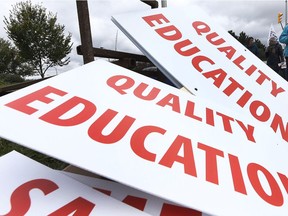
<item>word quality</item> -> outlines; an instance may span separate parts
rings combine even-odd
[[[37,118],[44,123],[48,123],[60,127],[72,127],[83,123],[91,119],[91,120],[85,131],[81,130],[79,132],[88,137],[97,145],[119,145],[120,143],[129,145],[132,154],[137,155],[139,160],[143,160],[143,163],[155,163],[159,169],[168,168],[172,171],[174,162],[184,166],[184,174],[196,179],[202,181],[216,185],[221,185],[221,178],[219,178],[219,173],[231,173],[231,189],[246,196],[255,194],[246,188],[253,188],[260,198],[271,205],[280,206],[284,205],[284,199],[283,194],[288,193],[288,177],[284,174],[277,172],[273,174],[263,166],[257,163],[252,162],[247,164],[244,168],[240,158],[236,155],[226,153],[220,149],[192,138],[178,134],[175,135],[173,131],[164,128],[157,125],[142,125],[139,119],[136,125],[137,118],[119,112],[110,108],[104,109],[99,115],[97,107],[101,107],[101,102],[97,105],[92,101],[86,99],[72,94],[51,86],[46,86],[5,104],[5,106],[31,117]],[[107,85],[119,92],[125,93],[124,89],[131,87],[132,79],[121,87],[117,82],[120,76],[113,76],[107,79]],[[160,150],[151,150],[146,143],[150,136],[158,136],[157,143],[153,143],[164,147]],[[122,115],[122,119],[113,128],[109,127],[111,133],[103,132],[108,125],[117,115]],[[68,118],[63,118],[64,115],[80,104],[84,107],[81,111]],[[227,162],[229,170],[222,170],[218,171],[218,160]],[[194,154],[201,155],[203,160],[196,160]],[[41,102],[42,106],[35,108],[34,102]],[[204,168],[206,172],[198,172],[199,168]],[[265,187],[269,186],[271,192],[266,192]],[[282,192],[283,187],[278,186],[281,182],[286,190]],[[166,103],[162,100],[159,104],[163,106]],[[120,142],[124,138],[130,142]],[[203,173],[204,177],[199,177],[199,173]],[[38,110],[42,114],[37,117]],[[46,103],[49,108],[47,112]],[[53,101],[57,104],[53,106]],[[250,183],[252,187],[246,185]],[[58,101],[61,101],[60,106]],[[95,116],[96,111],[98,115]],[[265,180],[263,184],[263,177]]]
[[[252,117],[261,122],[268,122],[275,133],[279,130],[284,141],[288,142],[288,123],[283,121],[282,117],[277,113],[273,113],[268,105],[262,101],[255,98],[252,93],[247,89],[238,81],[232,77],[229,77],[227,72],[220,67],[219,68],[213,59],[203,54],[200,48],[194,45],[190,39],[186,39],[178,28],[171,23],[169,19],[160,13],[142,17],[145,22],[162,38],[168,41],[172,41],[174,45],[174,49],[180,56],[187,57],[191,57],[191,65],[206,78],[212,81],[214,86],[217,88],[228,97],[237,97],[235,102],[239,107],[248,109]],[[286,93],[284,89],[253,64],[249,65],[247,59],[242,55],[237,56],[236,48],[226,43],[225,39],[221,38],[217,32],[213,32],[207,23],[200,21],[194,21],[191,26],[195,31],[197,35],[205,37],[208,43],[206,44],[216,47],[219,52],[224,54],[227,58],[250,78],[254,80],[256,84],[271,90],[269,95],[273,97],[277,97],[281,94]]]

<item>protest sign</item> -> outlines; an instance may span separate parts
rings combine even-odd
[[[177,89],[102,60],[98,60],[78,68],[7,95],[0,98],[0,120],[6,124],[0,124],[0,136],[73,165],[183,206],[214,215],[232,215],[256,214],[267,215],[276,214],[280,215],[287,211],[285,194],[287,186],[286,170],[286,151],[278,151],[278,146],[271,145],[273,138],[262,134],[269,134],[266,128],[244,119],[236,118],[222,107]]]
[[[102,192],[116,199],[125,203],[154,216],[169,216],[173,215],[182,216],[209,216],[205,214],[198,211],[181,206],[178,205],[143,192],[112,181],[77,174],[65,171],[60,172],[82,183]]]
[[[52,216],[69,215],[73,213],[73,215],[100,215],[104,216],[111,215],[129,215],[133,216],[138,215],[149,215],[144,212],[140,211],[99,192],[69,177],[32,160],[17,152],[14,151],[0,157],[0,179],[1,183],[0,188],[0,215],[5,216],[28,215],[47,215]]]
[[[162,71],[168,76],[178,81],[188,90],[195,95],[205,98],[222,105],[232,110],[236,113],[242,113],[264,125],[275,134],[275,141],[271,145],[288,145],[288,118],[287,114],[288,106],[288,83],[226,31],[214,22],[212,17],[208,16],[200,7],[188,7],[186,8],[163,8],[144,11],[140,11],[113,16],[112,20],[145,55]]]

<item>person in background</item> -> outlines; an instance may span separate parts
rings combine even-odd
[[[265,51],[265,55],[267,59],[267,65],[281,76],[285,79],[281,72],[281,67],[284,61],[283,51],[282,47],[274,36],[269,39],[269,44]]]
[[[255,42],[254,43],[254,39],[253,37],[249,37],[247,42],[247,46],[246,47],[254,54],[258,57],[259,55],[258,47],[257,46]]]
[[[286,64],[286,69],[284,75],[285,73],[285,78],[288,82],[288,68],[287,70],[288,62],[288,26],[286,25],[283,30],[279,38],[279,42],[285,44],[284,53],[285,60]]]

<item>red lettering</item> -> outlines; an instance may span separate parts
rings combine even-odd
[[[195,103],[190,101],[187,101],[186,109],[185,112],[185,116],[187,116],[196,120],[201,121],[202,121],[202,118],[198,116],[197,117],[194,113],[195,107]]]
[[[252,96],[252,93],[248,91],[245,91],[243,95],[238,99],[237,104],[242,107],[244,107]]]
[[[143,92],[147,89],[148,85],[149,84],[141,83],[134,91],[134,95],[139,98],[145,100],[154,100],[157,96],[159,94],[160,90],[159,88],[153,87],[152,90],[151,89],[145,97],[143,94]]]
[[[196,31],[198,35],[202,35],[202,33],[207,33],[211,30],[209,26],[205,23],[201,21],[196,21],[192,23],[192,26]]]
[[[212,33],[208,34],[206,37],[207,41],[208,41],[213,45],[217,46],[226,42],[225,41],[223,38],[214,39],[220,36],[215,32]]]
[[[215,126],[214,118],[214,114],[213,110],[212,110],[208,108],[206,108],[206,122],[208,125]]]
[[[153,27],[157,24],[163,24],[165,21],[165,23],[169,23],[170,21],[162,14],[154,14],[156,15],[152,15],[144,17],[143,18],[146,22],[146,23],[152,27]]]
[[[259,85],[264,84],[262,83],[266,80],[270,81],[271,79],[265,74],[260,70],[258,70],[259,74],[260,74],[256,81]]]
[[[193,150],[191,140],[185,137],[178,135],[165,154],[160,161],[159,164],[171,168],[175,161],[176,161],[183,164],[184,166],[184,172],[189,175],[196,177],[197,177],[196,168],[194,158]],[[180,150],[183,146],[183,157],[179,155],[178,154]]]
[[[145,140],[149,134],[154,133],[158,133],[164,135],[166,131],[162,128],[154,126],[146,126],[138,129],[134,132],[131,138],[130,145],[131,143],[131,147],[135,154],[142,158],[146,160],[152,161],[154,162],[156,158],[156,154],[149,152],[145,147]]]
[[[277,173],[286,191],[287,194],[288,192],[288,180],[287,176],[283,175],[285,174]]]
[[[233,63],[237,66],[242,70],[245,68],[240,64],[245,60],[247,59],[245,57],[241,55],[242,56],[240,56],[233,61]]]
[[[234,120],[233,118],[221,113],[217,112],[215,113],[222,118],[223,126],[224,126],[224,130],[227,132],[232,133],[232,130],[230,121],[234,121]]]
[[[221,52],[222,52],[226,53],[226,57],[231,60],[234,55],[236,52],[236,51],[232,46],[229,46],[225,47],[221,47],[217,49]]]
[[[269,107],[267,105],[260,101],[253,101],[250,105],[250,112],[252,115],[253,116],[260,121],[265,122],[270,118],[271,114]],[[261,109],[258,108],[261,108],[262,106],[262,112],[261,114]],[[257,112],[258,111],[260,112]]]
[[[180,206],[169,204],[164,202],[161,211],[160,216],[173,216],[177,215],[186,216],[202,216],[202,213],[198,211],[188,208]]]
[[[256,142],[256,141],[253,135],[254,131],[254,127],[250,125],[247,125],[247,128],[244,124],[244,123],[238,120],[236,120],[236,121],[245,133],[248,140],[253,141],[251,142]]]
[[[284,140],[288,142],[288,126],[287,122],[285,127],[283,121],[283,120],[281,116],[277,114],[276,113],[271,124],[271,127],[275,133],[279,127],[281,134],[281,135]]]
[[[255,65],[251,65],[245,72],[248,76],[250,76],[256,71],[257,67]]]
[[[254,189],[261,198],[268,203],[275,206],[282,206],[284,201],[283,202],[283,197],[280,189],[276,181],[270,172],[262,166],[258,164],[254,163],[250,163],[247,168],[247,170],[248,176],[252,185]],[[271,195],[268,195],[263,188],[259,179],[258,173],[261,172],[265,177],[270,187],[271,191]]]
[[[235,80],[231,77],[230,76],[229,81],[231,81],[231,83],[222,91],[228,96],[229,96],[237,89],[243,90],[245,88],[241,85]]]
[[[185,39],[187,40],[181,41],[179,42],[174,45],[174,48],[180,55],[185,56],[191,56],[201,51],[200,50],[200,49],[194,46],[189,48],[190,45],[192,45],[192,43],[189,39]],[[187,49],[182,49],[185,48]]]
[[[180,104],[179,97],[173,94],[169,94],[166,96],[158,102],[157,101],[157,105],[164,107],[167,105],[172,107],[172,110],[176,112],[180,113]]]
[[[238,158],[239,157],[233,156],[235,155],[228,154],[228,156],[230,164],[231,171],[233,182],[235,192],[236,191],[243,194],[247,195],[245,184],[242,173],[240,165]]]
[[[57,125],[60,126],[74,126],[82,123],[89,119],[96,111],[96,106],[92,103],[89,101],[82,98],[78,97],[75,96],[64,103],[57,107],[40,117],[40,119],[51,124]],[[79,106],[82,105],[85,107],[80,112],[73,116],[69,118],[66,118],[64,119],[60,117],[77,106]]]
[[[163,38],[167,40],[173,41],[181,39],[182,36],[181,32],[173,25],[169,25],[171,26],[167,26],[160,28],[156,29],[155,31]]]
[[[206,145],[201,143],[198,143],[198,148],[204,150],[206,153],[206,181],[208,181],[215,184],[218,184],[218,175],[217,160],[217,156],[224,157],[224,155],[223,151],[217,149]]]
[[[48,215],[51,216],[60,216],[69,215],[73,212],[73,216],[89,216],[95,206],[95,204],[81,197],[79,197],[62,207],[50,214]]]
[[[227,75],[227,73],[221,69],[217,69],[215,70],[203,73],[204,77],[208,78],[212,78],[214,81],[214,85],[219,88],[221,86]]]
[[[135,83],[135,81],[131,78],[127,76],[121,75],[115,75],[117,76],[110,77],[107,81],[107,85],[114,89],[115,90],[119,93],[123,95],[128,93],[124,90],[126,90],[132,87]]]
[[[198,56],[197,56],[192,59],[192,64],[195,69],[200,72],[201,72],[204,70],[200,67],[200,63],[205,62],[207,62],[211,64],[212,65],[216,64],[209,58],[205,56],[200,56],[202,55]]]
[[[11,196],[10,203],[11,201],[11,210],[6,214],[2,216],[14,216],[25,215],[28,211],[31,205],[31,201],[29,196],[29,192],[33,189],[38,189],[40,190],[46,195],[58,189],[59,188],[55,182],[45,179],[36,179],[25,183],[15,189]]]
[[[112,192],[110,191],[98,188],[92,188],[98,190],[100,192],[109,196],[110,196]]]
[[[272,80],[272,88],[271,93],[275,98],[279,93],[284,92],[286,91],[281,87],[278,88],[277,85],[277,83]]]
[[[112,121],[118,113],[119,112],[109,109],[103,113],[89,128],[88,130],[88,134],[90,138],[103,144],[113,144],[118,141],[122,139],[129,129],[136,119],[129,116],[125,116],[109,135],[105,135],[102,133],[104,128]]]
[[[145,205],[146,205],[147,199],[137,197],[129,195],[122,201],[122,202],[129,205],[142,211],[144,211]]]
[[[40,101],[47,104],[53,101],[54,100],[48,97],[47,96],[47,95],[52,93],[60,96],[64,96],[67,93],[58,89],[54,88],[50,86],[46,86],[48,87],[45,87],[32,93],[20,98],[5,105],[11,108],[27,114],[30,115],[38,111],[37,109],[30,106],[29,107],[29,103],[31,103],[35,101]]]

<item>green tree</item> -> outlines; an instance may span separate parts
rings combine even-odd
[[[265,55],[266,46],[258,39],[255,39],[255,42],[259,50],[259,58],[264,61],[265,60],[267,59]]]
[[[238,40],[238,37],[234,31],[230,30],[227,32],[234,37],[234,38]]]
[[[246,46],[248,41],[249,35],[248,36],[245,32],[241,31],[243,32],[240,32],[238,39],[240,43],[244,45],[245,46]]]
[[[14,47],[12,45],[9,41],[2,38],[0,38],[0,75],[3,76],[7,75],[24,77],[31,74],[33,71],[29,65],[25,64],[19,55],[18,50]]]
[[[39,74],[43,79],[46,72],[49,68],[56,66],[62,66],[67,65],[70,61],[67,55],[72,51],[71,34],[70,32],[66,37],[64,33],[65,29],[64,25],[57,24],[57,16],[50,12],[46,12],[46,8],[39,4],[32,5],[31,1],[17,3],[13,6],[8,18],[4,17],[4,24],[6,25],[5,29],[8,35],[8,38],[12,40],[19,51],[20,56],[33,67],[34,74]]]
[[[240,32],[239,36],[236,35],[234,31],[230,30],[227,32],[231,35],[241,43],[242,45],[247,46],[248,39],[250,36],[246,34],[246,33],[242,31],[243,32]],[[265,53],[266,46],[258,39],[255,39],[255,42],[258,48],[259,52],[259,58],[262,60],[266,60]]]

